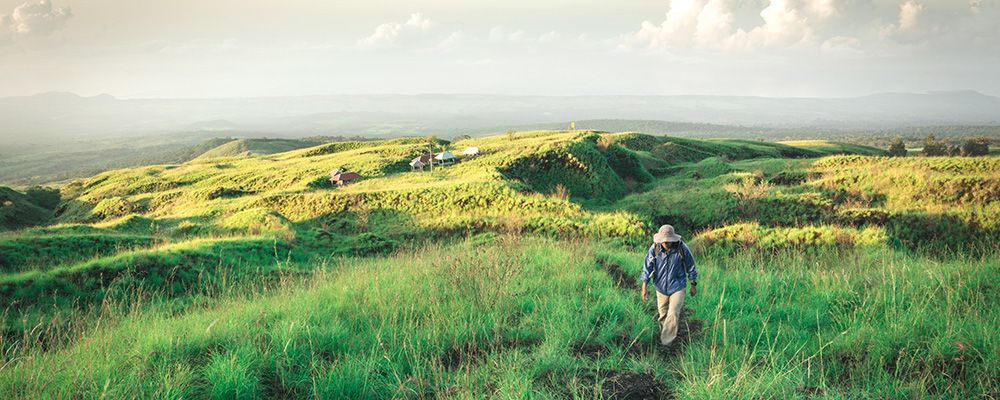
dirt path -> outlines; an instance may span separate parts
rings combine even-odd
[[[640,373],[622,370],[609,372],[603,382],[602,394],[605,399],[660,399],[673,397],[673,392],[653,374],[648,372]],[[684,349],[693,338],[700,335],[704,325],[703,320],[692,318],[690,309],[685,308],[682,312],[677,339],[669,346],[665,347],[660,344],[656,335],[651,339],[636,341],[632,338],[624,337],[618,338],[615,343],[627,349],[627,356],[639,356],[645,354],[653,354],[666,361],[675,359]],[[623,291],[638,293],[639,285],[634,276],[626,271],[616,262],[602,258],[597,258],[598,265],[609,274],[616,286]],[[575,356],[594,357],[608,350],[603,346],[595,344],[581,344],[572,348]],[[655,302],[647,302],[650,318],[654,320],[656,315]]]

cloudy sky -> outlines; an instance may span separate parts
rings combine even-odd
[[[564,95],[583,94],[707,94],[816,97],[861,95],[889,91],[916,92],[969,89],[1000,96],[1000,0],[523,0],[489,1],[467,0],[355,1],[253,0],[0,0],[0,97],[62,90],[85,95],[107,93],[121,97],[224,97],[372,93],[488,93]]]

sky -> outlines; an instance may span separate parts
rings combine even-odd
[[[727,95],[793,97],[842,97],[884,92],[971,90],[1000,96],[1000,0],[505,0],[317,1],[295,0],[0,0],[0,96],[17,96],[56,91],[91,96],[105,93],[124,98],[232,97],[399,93],[467,93],[553,95]]]

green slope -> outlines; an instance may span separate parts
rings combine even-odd
[[[13,230],[43,224],[50,221],[53,214],[52,210],[47,209],[37,204],[25,194],[14,190],[10,188],[0,186],[0,231],[9,230]]]
[[[417,138],[331,143],[262,155],[246,155],[239,145],[230,156],[201,158],[189,162],[110,171],[65,185],[54,223],[0,235],[0,303],[7,305],[0,321],[0,398],[424,398],[614,398],[628,395],[687,398],[797,398],[818,394],[836,398],[969,397],[998,390],[992,374],[998,362],[991,334],[998,330],[993,278],[999,272],[996,237],[1000,237],[1000,158],[891,158],[860,155],[820,157],[829,153],[870,150],[827,144],[685,139],[629,133],[536,131],[449,142]],[[698,296],[688,299],[681,342],[666,352],[657,346],[652,307],[638,299],[636,281],[650,232],[660,223],[674,223],[692,247],[702,270]],[[479,147],[480,155],[428,172],[411,171],[407,161],[432,147],[459,153],[467,146]],[[360,172],[364,179],[345,187],[331,187],[327,176],[334,167]],[[31,211],[29,196],[0,188],[9,203]]]
[[[888,153],[884,150],[873,147],[825,140],[797,140],[795,141],[783,141],[778,143],[798,148],[814,151],[823,155],[853,154],[860,155],[883,156]]]
[[[235,157],[251,155],[264,155],[284,152],[314,146],[318,143],[315,142],[302,140],[286,139],[236,139],[224,143],[206,151],[195,159],[204,159],[226,157]]]

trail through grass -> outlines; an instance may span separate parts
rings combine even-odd
[[[87,339],[55,352],[29,346],[10,354],[0,372],[0,391],[10,397],[213,397],[217,398],[328,397],[385,398],[437,396],[454,397],[598,397],[626,393],[674,394],[683,398],[807,397],[816,393],[836,397],[915,397],[995,392],[998,361],[993,333],[999,327],[993,278],[1000,272],[996,257],[938,263],[887,250],[820,255],[706,255],[699,260],[703,276],[697,297],[689,299],[680,347],[666,352],[655,344],[655,314],[651,302],[642,305],[634,288],[642,254],[594,242],[503,238],[485,244],[475,241],[384,258],[346,259],[329,265],[307,280],[294,280],[261,293],[222,298],[206,308],[174,315],[167,309],[122,314],[115,322],[83,331]]]

